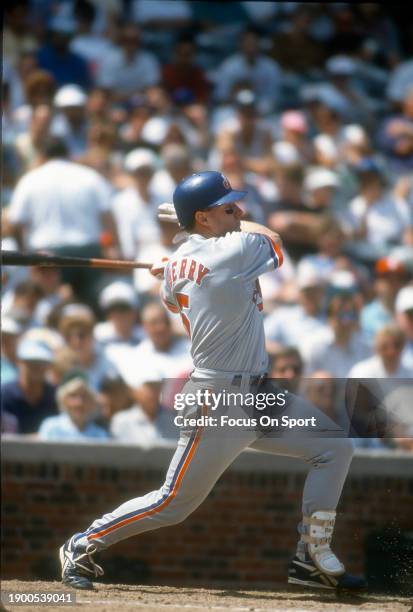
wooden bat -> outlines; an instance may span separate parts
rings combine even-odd
[[[139,268],[150,269],[153,264],[133,261],[90,258],[75,257],[69,256],[60,256],[38,253],[25,253],[15,251],[1,250],[1,259],[2,265],[17,266],[63,267],[85,267],[111,269],[125,269],[130,270]]]

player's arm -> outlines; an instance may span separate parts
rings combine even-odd
[[[249,232],[256,233],[264,235],[268,237],[280,248],[282,247],[282,240],[279,234],[263,225],[250,221],[241,220],[241,231],[245,232]]]
[[[282,240],[279,234],[263,225],[250,221],[245,221],[241,220],[241,232],[260,234],[266,237],[270,241],[271,245],[277,256],[278,263],[278,267],[282,265],[283,260],[283,256],[281,248],[282,246]]]

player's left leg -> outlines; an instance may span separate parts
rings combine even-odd
[[[103,574],[103,570],[94,561],[94,553],[105,549],[127,538],[152,530],[176,524],[182,521],[198,507],[206,497],[220,476],[244,448],[248,447],[255,437],[255,431],[242,432],[236,436],[226,436],[226,430],[206,427],[201,425],[182,432],[176,450],[169,466],[164,484],[158,489],[140,497],[129,500],[110,512],[95,520],[85,532],[76,534],[65,543],[60,550],[63,582],[73,587],[88,589],[93,588],[93,579]],[[203,385],[191,382],[185,386],[184,393],[195,393]],[[184,412],[186,417],[197,416],[197,408],[192,408]],[[209,416],[206,409],[204,416]]]
[[[282,414],[291,418],[316,418],[316,427],[263,433],[261,438],[253,443],[251,447],[265,452],[301,458],[311,466],[305,481],[302,506],[303,518],[298,528],[301,535],[297,548],[297,553],[290,566],[289,573],[289,582],[304,585],[330,589],[343,588],[356,590],[365,587],[365,580],[347,574],[343,565],[330,548],[336,515],[336,509],[349,468],[354,450],[352,440],[345,437],[345,433],[330,419],[313,405],[298,396],[292,396],[287,408]]]

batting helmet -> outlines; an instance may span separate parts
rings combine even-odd
[[[204,171],[190,176],[181,181],[176,188],[173,195],[173,201],[175,209],[179,222],[182,227],[187,227],[192,223],[196,211],[207,209],[236,201],[244,197],[247,192],[233,190],[227,178],[219,172],[213,171]]]

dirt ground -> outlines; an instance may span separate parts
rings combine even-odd
[[[264,611],[281,612],[292,610],[296,612],[318,611],[335,612],[375,611],[408,612],[413,610],[412,601],[408,598],[373,595],[354,596],[346,595],[337,596],[333,593],[317,592],[295,588],[278,589],[273,591],[254,591],[246,590],[197,588],[189,587],[112,585],[98,584],[94,591],[80,592],[64,587],[58,582],[30,582],[14,580],[2,581],[2,610],[28,610],[32,611],[85,610],[89,612],[114,612],[118,610],[138,609],[144,612],[181,612],[185,610],[194,611],[259,612]],[[37,593],[41,592],[76,593],[76,604],[63,606],[30,604],[24,606],[7,603],[5,596],[7,592],[20,593]]]

